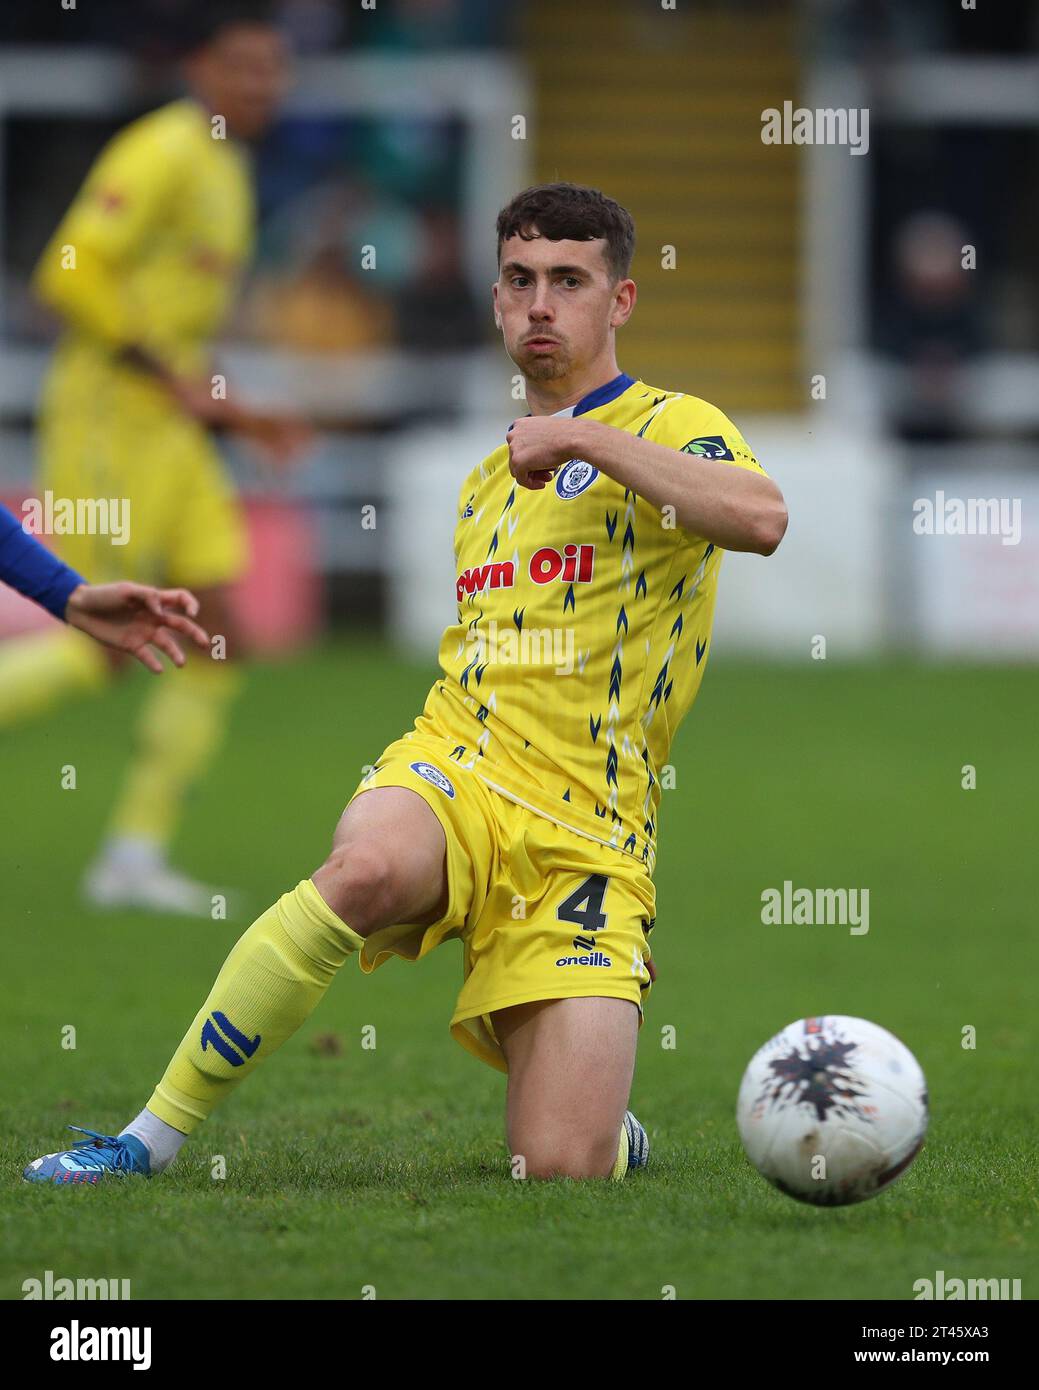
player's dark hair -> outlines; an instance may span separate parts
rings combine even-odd
[[[178,45],[183,56],[189,56],[210,45],[226,30],[233,27],[258,25],[275,26],[277,21],[271,0],[195,0],[179,23]]]
[[[500,212],[497,219],[498,261],[500,267],[502,243],[514,234],[531,241],[536,233],[549,240],[588,240],[603,238],[607,241],[605,259],[615,281],[624,278],[629,274],[635,243],[635,231],[632,217],[625,208],[598,190],[566,182],[530,186],[514,197]]]

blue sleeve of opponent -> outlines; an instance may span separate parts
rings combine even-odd
[[[69,596],[84,580],[24,530],[16,516],[0,505],[0,579],[45,608],[59,619],[63,619]]]

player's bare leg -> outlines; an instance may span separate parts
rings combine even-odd
[[[86,874],[84,889],[87,900],[97,907],[136,907],[200,916],[212,916],[217,893],[227,900],[226,890],[201,883],[170,866],[167,848],[179,824],[182,808],[191,789],[210,766],[222,740],[230,709],[240,685],[245,644],[233,611],[228,584],[199,588],[200,619],[211,636],[210,652],[192,652],[176,683],[148,690],[135,733],[135,753],[111,816],[106,840]]]
[[[25,1169],[25,1178],[38,1182],[95,1183],[107,1174],[156,1174],[170,1164],[189,1135],[241,1081],[291,1037],[317,1006],[338,970],[374,930],[404,921],[424,926],[443,914],[447,903],[446,838],[439,821],[420,796],[404,788],[376,788],[357,796],[340,819],[331,853],[311,879],[304,880],[261,915],[235,945],[147,1105],[118,1136],[94,1135],[69,1150],[37,1159]]]
[[[336,829],[331,853],[311,879],[327,905],[362,937],[393,923],[430,925],[443,915],[447,904],[446,835],[438,819],[420,795],[403,787],[374,788],[356,797],[345,810]]]
[[[617,998],[583,997],[533,1002],[494,1013],[494,1030],[508,1062],[506,1129],[511,1155],[523,1158],[523,1173],[528,1178],[571,1177],[609,1177],[618,1159],[618,1144],[633,1079],[639,1017],[635,1003]]]

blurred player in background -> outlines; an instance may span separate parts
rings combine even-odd
[[[60,558],[99,581],[134,579],[193,589],[200,597],[200,622],[226,640],[227,659],[192,658],[179,680],[148,693],[129,768],[103,846],[85,878],[85,895],[97,906],[128,906],[209,915],[212,890],[173,870],[166,855],[187,793],[211,757],[224,729],[240,678],[233,659],[242,653],[228,601],[228,586],[241,576],[248,556],[240,506],[211,437],[213,430],[231,430],[251,440],[276,464],[289,463],[306,439],[300,423],[214,396],[211,345],[228,312],[254,241],[253,190],[244,142],[260,136],[274,118],[288,82],[288,56],[283,38],[261,5],[213,4],[185,44],[184,73],[189,94],[131,123],[105,146],[37,265],[33,283],[40,298],[62,318],[64,328],[43,392],[39,421],[40,491],[58,498],[119,498],[129,503],[128,543],[114,545],[106,535],[80,534],[58,537]],[[65,695],[104,686],[121,665],[73,631],[9,641],[0,651],[0,729],[43,710]]]

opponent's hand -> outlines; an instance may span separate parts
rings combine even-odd
[[[155,674],[163,673],[163,664],[152,648],[164,652],[177,667],[185,665],[184,654],[172,634],[174,630],[188,637],[200,650],[209,651],[209,635],[192,620],[198,613],[199,604],[195,596],[185,589],[159,589],[127,581],[102,585],[81,584],[70,595],[65,612],[66,622],[104,644],[132,655]]]
[[[514,422],[507,433],[510,473],[523,486],[535,491],[544,488],[559,468],[573,457],[573,420],[569,417],[541,416],[528,416]]]

